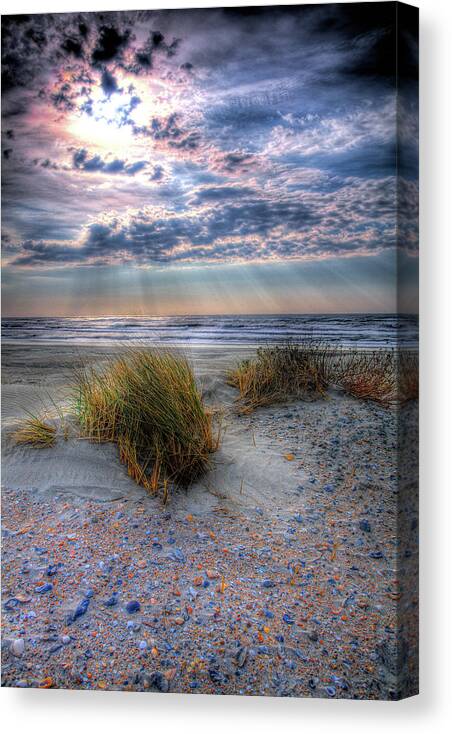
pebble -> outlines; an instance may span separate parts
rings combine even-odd
[[[44,583],[35,587],[35,592],[40,594],[48,592],[52,590],[54,586],[50,583]]]
[[[84,598],[76,607],[74,611],[69,615],[68,620],[69,624],[75,621],[80,617],[84,615],[87,611],[90,603],[88,598]]]
[[[130,614],[137,613],[140,609],[140,604],[139,602],[135,600],[130,600],[132,601],[127,602],[125,606],[126,611]]]
[[[293,625],[294,624],[294,620],[292,616],[286,613],[287,614],[284,614],[282,618],[285,623],[289,625]]]
[[[27,492],[3,489],[4,525],[12,530],[3,538],[4,638],[25,640],[26,656],[9,655],[2,671],[4,685],[51,686],[91,689],[106,688],[169,692],[188,692],[352,698],[389,698],[394,695],[394,672],[401,660],[400,686],[415,687],[415,606],[410,602],[409,583],[416,555],[418,526],[411,500],[397,493],[398,417],[368,403],[332,398],[329,402],[293,404],[290,435],[278,409],[268,408],[239,420],[255,434],[257,446],[269,441],[280,457],[290,448],[297,460],[283,465],[303,494],[285,492],[283,480],[273,503],[241,508],[217,501],[221,512],[181,513],[177,493],[170,496],[172,514],[153,498],[101,503],[68,495],[54,496],[51,505]],[[398,556],[404,559],[403,595],[411,611],[400,641],[396,646],[397,602],[401,590],[394,571]],[[47,569],[56,567],[54,593],[34,592],[48,581]],[[402,549],[393,543],[399,518],[406,528]],[[126,605],[142,599],[143,615],[128,611]],[[67,618],[75,593],[81,593],[75,611]],[[65,627],[79,615],[70,637]]]
[[[105,602],[105,606],[108,607],[112,607],[118,604],[118,597],[116,593],[113,593]]]
[[[13,655],[17,657],[21,657],[23,654],[25,650],[25,644],[23,639],[19,638],[20,639],[13,640],[10,646],[10,650]]]

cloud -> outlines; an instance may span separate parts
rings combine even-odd
[[[128,30],[126,30],[122,33],[118,32],[117,27],[102,25],[99,31],[97,42],[91,56],[93,63],[108,62],[115,58],[118,54],[128,43],[130,34]]]
[[[90,158],[87,149],[77,149],[73,154],[72,160],[74,168],[80,170],[87,172],[100,172],[108,174],[124,173],[130,175],[134,175],[142,170],[149,164],[144,160],[137,161],[133,163],[128,163],[124,160],[119,159],[105,160],[99,155],[94,155]]]
[[[118,87],[117,82],[115,78],[108,70],[104,70],[102,74],[101,82],[101,86],[105,94],[108,96],[117,91]]]
[[[11,262],[17,266],[44,265],[48,267],[66,262],[85,264],[125,263],[139,265],[148,265],[261,261],[280,261],[371,254],[397,245],[395,178],[379,181],[348,180],[341,188],[314,192],[310,191],[282,196],[276,193],[270,196],[244,188],[239,191],[225,187],[201,187],[191,196],[188,207],[177,212],[160,207],[147,207],[126,213],[114,212],[89,225],[79,241],[63,244],[28,241],[23,243],[20,254]]]
[[[401,44],[408,49],[407,79],[398,95],[393,80],[394,3],[366,5],[335,5],[109,13],[46,14],[3,19],[4,125],[5,177],[4,214],[9,240],[8,260],[15,267],[42,268],[124,262],[136,267],[253,261],[276,262],[370,254],[396,247],[399,239],[412,254],[417,252],[416,215],[397,218],[397,195],[406,212],[413,210],[417,194],[417,95],[415,86],[416,46],[415,31],[408,26]],[[396,151],[403,177],[396,188]]]
[[[224,187],[207,187],[199,189],[196,193],[191,203],[196,206],[215,201],[242,199],[248,196],[252,196],[254,192],[253,189],[244,187],[222,186]]]
[[[68,37],[64,39],[61,45],[61,49],[69,55],[73,55],[75,58],[79,59],[83,58],[83,44],[81,40],[73,37]]]
[[[124,66],[130,72],[139,75],[143,73],[147,73],[153,66],[155,55],[163,53],[168,57],[175,56],[179,45],[179,39],[175,39],[169,44],[165,41],[165,37],[159,30],[152,30],[149,34],[146,41],[142,46],[135,49],[133,60]],[[180,66],[187,70],[191,69],[191,65],[187,63]]]

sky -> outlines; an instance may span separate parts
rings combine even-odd
[[[417,15],[392,2],[251,8],[2,16],[2,303],[4,316],[85,316],[250,313],[333,313],[415,311],[417,307],[418,238],[417,233]]]

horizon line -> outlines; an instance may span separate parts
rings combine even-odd
[[[230,317],[271,317],[294,316],[309,316],[313,317],[328,316],[419,316],[418,311],[352,311],[342,312],[338,311],[336,312],[275,312],[271,313],[261,312],[225,313],[189,313],[179,314],[175,313],[161,314],[114,314],[92,315],[71,315],[29,314],[25,315],[1,314],[1,319],[9,318],[10,319],[66,319],[111,319],[115,318],[120,319],[124,318],[145,319],[182,318],[196,317],[197,318]]]

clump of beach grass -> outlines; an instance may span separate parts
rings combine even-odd
[[[27,445],[36,448],[48,448],[53,446],[56,440],[57,430],[55,426],[48,422],[47,418],[33,415],[28,415],[30,416],[22,420],[19,428],[14,432],[12,437],[16,444],[21,445]]]
[[[337,362],[332,371],[334,383],[340,387],[348,394],[359,399],[372,401],[387,406],[397,401],[398,388],[397,379],[397,366],[392,351],[354,351],[344,354]]]
[[[242,361],[228,373],[227,382],[239,390],[238,404],[241,413],[249,413],[260,407],[295,399],[313,399],[325,396],[328,387],[335,387],[358,399],[375,402],[385,407],[401,405],[418,397],[418,355],[414,352],[399,350],[356,350],[329,348],[313,342],[260,348],[255,358]]]
[[[281,346],[271,346],[258,349],[255,358],[242,361],[228,373],[227,383],[239,389],[240,412],[249,413],[260,407],[297,398],[310,399],[324,396],[328,384],[325,351],[320,345],[298,344],[287,343]]]
[[[357,351],[342,355],[333,369],[334,381],[347,393],[357,398],[372,401],[386,407],[401,405],[418,397],[418,356],[413,352],[395,350]]]
[[[121,356],[107,360],[102,367],[83,366],[76,371],[73,399],[73,409],[78,418],[83,436],[98,442],[115,442],[118,447],[120,461],[126,465],[129,475],[135,482],[155,494],[162,488],[166,502],[169,482],[186,487],[209,468],[211,453],[218,448],[221,430],[214,431],[212,411],[206,408],[196,382],[191,365],[183,354],[174,351],[155,348],[149,349],[137,347],[128,350]]]

